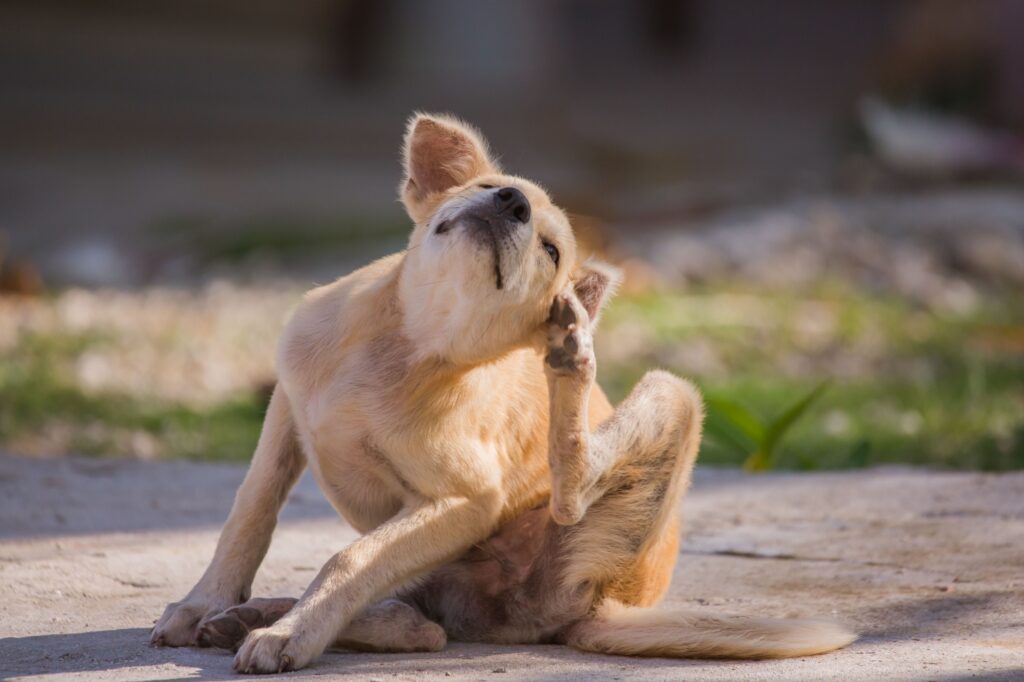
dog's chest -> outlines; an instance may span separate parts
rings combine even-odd
[[[429,407],[413,404],[388,390],[368,391],[359,387],[348,386],[312,396],[306,401],[305,442],[312,467],[337,508],[355,524],[354,516],[377,516],[386,512],[393,513],[404,504],[423,498],[436,498],[483,487],[494,474],[504,468],[495,443],[482,439],[478,425],[482,420],[479,414],[465,414],[461,400],[447,407],[432,402]]]
[[[338,365],[331,381],[323,382],[303,399],[305,440],[314,471],[335,507],[357,527],[374,527],[408,503],[500,488],[513,506],[523,499],[536,497],[544,477],[546,433],[536,415],[543,411],[543,383],[534,390],[515,389],[506,377],[515,375],[516,367],[491,372],[485,379],[464,376],[447,379],[443,374],[420,372],[405,365],[411,352],[399,339],[379,336]]]

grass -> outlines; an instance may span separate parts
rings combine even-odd
[[[30,334],[22,337],[12,351],[0,360],[0,443],[8,447],[28,443],[31,450],[98,455],[138,455],[140,450],[158,456],[210,460],[247,460],[254,449],[265,409],[265,398],[256,392],[201,409],[167,401],[113,393],[90,393],[75,384],[69,369],[80,353],[107,341],[98,335],[48,335]]]
[[[620,399],[647,367],[661,365],[693,378],[709,398],[708,434],[701,455],[703,463],[738,465],[749,461],[758,448],[748,435],[746,452],[735,445],[737,427],[728,407],[736,403],[766,424],[827,379],[831,385],[796,421],[771,459],[770,466],[791,469],[829,469],[900,463],[971,469],[1004,470],[1024,468],[1024,306],[1016,292],[987,298],[967,312],[921,310],[901,300],[869,296],[837,287],[825,287],[811,296],[743,291],[652,294],[620,300],[606,315],[606,345],[613,344],[620,329],[647,329],[650,338],[642,353],[603,363],[598,345],[602,381],[614,399]],[[694,345],[714,349],[714,358],[693,363],[671,351]]]
[[[614,400],[620,400],[647,369],[661,366],[693,379],[708,397],[709,415],[701,459],[704,464],[747,465],[752,468],[829,469],[900,463],[965,469],[1004,470],[1024,468],[1024,305],[1018,292],[995,292],[962,311],[932,311],[900,300],[826,284],[811,293],[768,292],[721,284],[701,290],[661,292],[619,297],[604,316],[598,340],[599,379]],[[259,434],[267,396],[259,389],[239,390],[206,407],[150,396],[87,390],[76,379],[75,364],[89,350],[118,348],[118,340],[90,330],[23,331],[0,354],[0,449],[15,450],[234,460],[249,459]],[[827,380],[828,389],[803,400]],[[267,339],[267,358],[271,357],[272,339]]]
[[[704,426],[705,433],[713,442],[731,447],[745,457],[743,468],[752,471],[762,471],[774,468],[778,459],[777,454],[782,441],[793,427],[827,390],[829,383],[824,381],[773,418],[765,419],[754,413],[738,401],[720,397],[705,397],[708,417]]]

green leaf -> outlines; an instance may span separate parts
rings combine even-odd
[[[871,441],[867,439],[861,439],[854,444],[850,449],[844,461],[847,466],[858,468],[863,468],[869,465],[868,456],[872,447]]]
[[[752,441],[756,445],[761,445],[765,437],[765,429],[759,417],[738,402],[722,398],[707,398],[706,403],[709,408],[726,420]]]
[[[754,446],[747,441],[742,435],[737,433],[735,427],[723,417],[709,413],[704,430],[706,437],[732,450],[744,458],[748,456]]]
[[[829,387],[830,382],[826,379],[805,396],[796,402],[768,425],[762,445],[763,456],[771,462],[774,461],[776,448],[790,428],[797,422],[810,406],[814,404]]]
[[[766,471],[772,468],[774,462],[772,456],[762,449],[758,449],[749,455],[743,466],[744,470],[755,472]]]

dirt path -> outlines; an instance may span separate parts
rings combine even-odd
[[[646,660],[586,655],[556,646],[512,647],[453,644],[442,654],[405,655],[329,654],[291,679],[340,674],[360,679],[610,679],[877,680],[1024,679],[1024,475],[950,474],[888,469],[854,473],[747,476],[734,472],[702,471],[684,507],[690,526],[669,600],[670,604],[751,614],[831,615],[860,630],[862,639],[845,651],[820,657],[770,662],[729,662]],[[204,568],[243,468],[179,462],[147,463],[69,459],[47,461],[0,457],[0,677],[19,679],[233,679],[230,655],[213,650],[149,649],[146,632],[167,601],[181,597]],[[293,495],[254,593],[297,595],[331,553],[356,535],[333,514],[310,480],[304,479]]]

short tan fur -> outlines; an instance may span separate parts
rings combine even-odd
[[[539,185],[501,171],[478,131],[452,117],[416,114],[406,131],[401,199],[414,224],[407,248],[307,294],[282,334],[277,361],[278,380],[254,457],[207,570],[184,600],[169,605],[151,634],[154,644],[177,646],[205,644],[236,648],[235,669],[243,673],[302,669],[331,645],[379,651],[439,650],[449,638],[499,642],[561,642],[584,650],[631,655],[756,658],[818,654],[846,645],[855,637],[832,622],[740,618],[652,609],[666,592],[677,555],[680,531],[679,502],[688,487],[701,436],[702,400],[693,385],[664,371],[650,372],[614,410],[596,382],[591,328],[619,279],[616,269],[600,262],[580,262],[570,222]],[[331,557],[299,600],[246,600],[289,491],[307,465],[334,508],[363,535]]]

